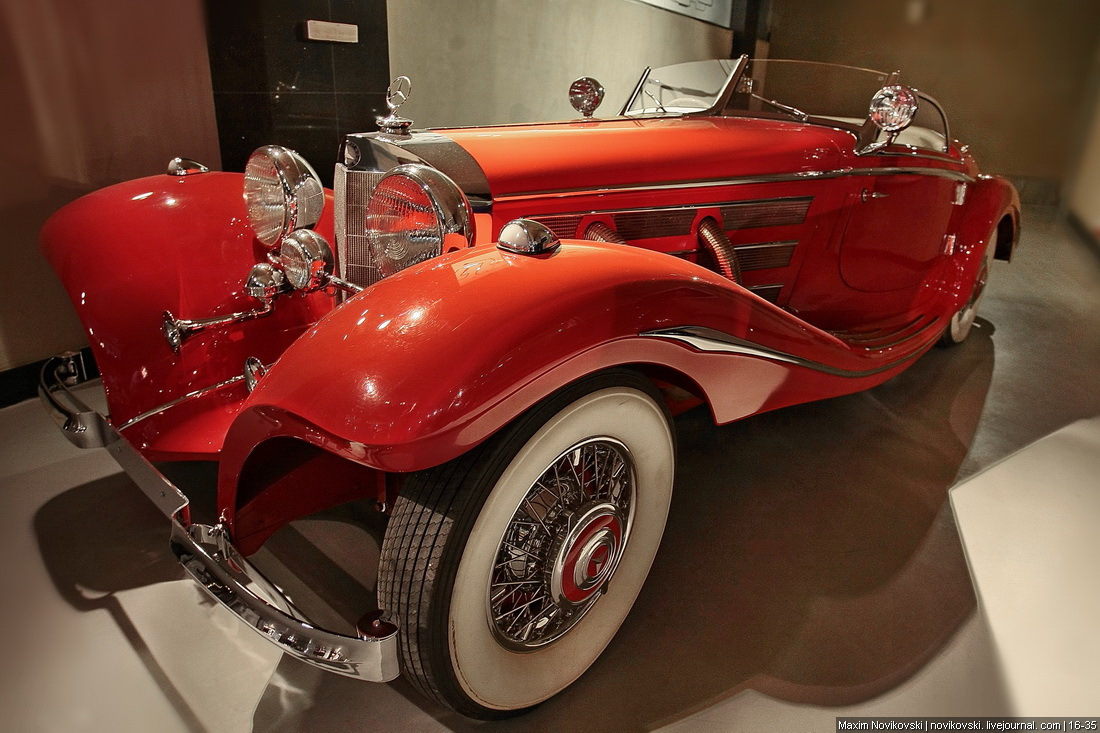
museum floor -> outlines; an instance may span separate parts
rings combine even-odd
[[[904,374],[869,392],[766,414],[717,429],[701,409],[678,418],[679,464],[671,517],[653,571],[627,623],[595,666],[566,692],[522,718],[495,724],[473,723],[424,700],[404,681],[375,686],[322,673],[280,654],[207,599],[169,558],[166,523],[103,451],[82,452],[68,444],[33,400],[0,411],[0,581],[4,587],[0,699],[8,731],[562,730],[830,731],[840,715],[1096,715],[1100,630],[1100,261],[1050,209],[1026,210],[1023,237],[1014,263],[996,263],[978,327],[960,348],[933,350]],[[368,597],[374,588],[380,521],[362,513],[336,512],[293,525],[264,550],[266,563],[289,565]]]

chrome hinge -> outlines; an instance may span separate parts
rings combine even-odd
[[[965,202],[968,188],[966,182],[961,182],[956,184],[954,195],[953,204],[959,206],[963,205]]]
[[[55,372],[67,387],[72,387],[82,383],[88,379],[88,372],[84,360],[82,352],[67,352],[59,356],[60,361]]]

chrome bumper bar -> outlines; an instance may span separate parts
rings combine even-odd
[[[70,392],[68,388],[82,381],[83,375],[77,354],[64,354],[45,363],[40,375],[38,395],[69,441],[81,448],[105,447],[141,490],[172,522],[170,548],[186,571],[215,599],[251,628],[285,652],[320,669],[367,681],[382,682],[393,680],[399,675],[396,627],[379,619],[380,612],[368,616],[355,637],[319,629],[307,619],[275,584],[271,583],[234,548],[223,526],[191,523],[188,498],[113,428],[109,421]]]

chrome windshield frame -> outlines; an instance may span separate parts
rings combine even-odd
[[[653,70],[653,67],[646,67],[629,97],[619,113],[619,117],[647,117],[645,118],[712,116],[724,109],[746,68],[749,62],[749,55],[741,55],[737,59],[715,101],[709,108],[675,113],[660,112],[631,115],[627,114],[631,106],[637,98]]]

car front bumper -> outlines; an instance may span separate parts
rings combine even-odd
[[[242,622],[292,656],[324,670],[367,681],[386,682],[399,676],[396,627],[379,619],[380,611],[368,616],[355,637],[317,628],[285,595],[234,548],[224,527],[190,522],[189,499],[113,428],[108,419],[89,407],[68,389],[83,379],[77,355],[66,354],[47,361],[40,374],[39,397],[70,442],[82,448],[105,447],[146,496],[171,520],[170,548],[185,570],[218,602],[237,616]]]

